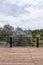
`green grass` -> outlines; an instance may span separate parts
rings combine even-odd
[[[39,38],[39,46],[43,46],[43,40],[40,40]],[[36,40],[37,39],[33,39],[33,43],[35,47],[37,42]]]

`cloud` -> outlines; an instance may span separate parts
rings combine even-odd
[[[43,28],[43,24],[42,26],[43,22],[43,0],[0,0],[0,25],[2,25],[2,26],[9,23],[11,25],[15,28],[19,26],[20,27],[24,29],[25,28],[35,29],[39,28]],[[41,25],[41,26],[40,27],[40,25]]]
[[[21,7],[20,7],[15,4],[11,5],[13,4],[7,4],[9,3],[5,4],[7,3],[2,4],[4,3],[0,4],[0,14],[2,14],[12,16],[18,16],[20,14],[27,14],[31,12],[25,10],[25,6],[27,5],[25,5]]]

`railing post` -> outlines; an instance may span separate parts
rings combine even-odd
[[[10,37],[10,47],[12,47],[12,37]]]
[[[39,46],[39,37],[37,37],[37,49]]]

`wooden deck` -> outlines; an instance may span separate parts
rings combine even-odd
[[[11,48],[0,48],[0,65],[43,65],[43,48],[41,47],[38,48],[34,47],[15,47]]]

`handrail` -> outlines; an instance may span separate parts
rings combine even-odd
[[[6,37],[4,38],[11,38],[9,37],[15,38],[20,37],[31,38],[29,36],[0,36],[0,38],[3,37],[2,38]]]
[[[3,37],[11,39],[10,40],[10,47],[12,47],[12,38],[18,38],[19,37],[19,38],[23,37],[27,38],[31,38],[34,39],[31,37],[27,36],[0,36],[0,38],[5,38]],[[37,42],[36,43],[37,45],[35,46],[39,47],[39,38],[37,36]]]

